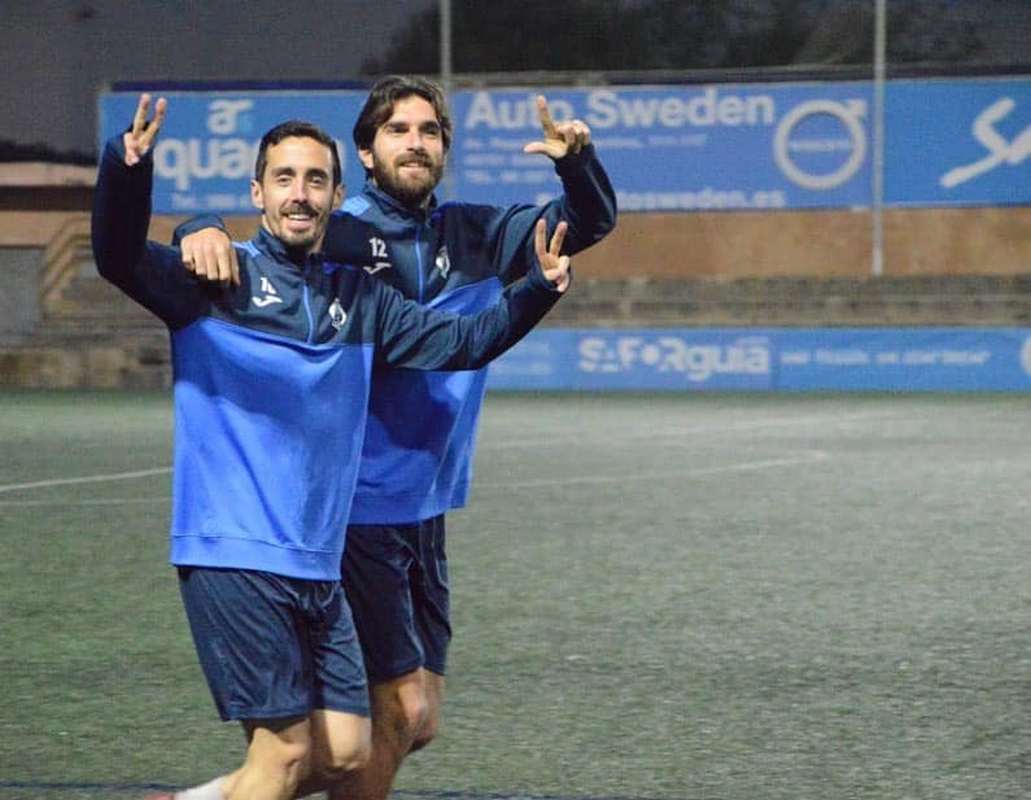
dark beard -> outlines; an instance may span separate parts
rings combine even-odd
[[[407,208],[416,208],[421,207],[439,183],[443,172],[443,164],[428,165],[430,180],[426,183],[416,186],[403,184],[395,180],[394,176],[385,170],[382,164],[377,161],[373,163],[372,176],[377,186]]]

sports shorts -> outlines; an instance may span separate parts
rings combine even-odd
[[[304,580],[255,571],[193,567],[178,568],[181,594],[201,666],[222,720],[266,720],[308,716],[313,710],[323,709],[369,716],[368,686],[351,612],[338,582]]]
[[[451,637],[449,591],[444,516],[439,516],[409,525],[352,525],[348,527],[345,552],[342,562],[343,587],[352,608],[370,682],[382,682],[402,676],[421,667],[440,675],[445,675],[447,652]]]

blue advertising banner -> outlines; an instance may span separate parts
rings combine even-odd
[[[998,78],[985,80],[943,81],[893,81],[885,98],[886,140],[885,201],[891,205],[1031,204],[1031,80]]]
[[[582,119],[590,126],[593,139],[611,177],[621,211],[748,209],[863,206],[870,203],[869,113],[871,89],[865,83],[779,84],[595,88],[588,90],[549,90],[547,95],[553,116],[559,120]],[[522,147],[541,134],[532,92],[511,90],[456,93],[453,102],[456,135],[452,166],[462,199],[500,204],[545,200],[558,192],[558,182],[549,163],[538,155],[523,155]]]
[[[229,215],[257,213],[250,200],[249,182],[253,174],[257,148],[263,134],[275,125],[292,118],[301,118],[318,124],[337,140],[347,186],[360,187],[364,181],[364,172],[354,153],[351,131],[365,97],[364,92],[342,91],[299,92],[183,92],[161,92],[169,101],[168,114],[154,150],[155,173],[153,195],[153,212],[161,214],[190,214],[212,212]],[[102,95],[99,114],[101,147],[109,137],[125,131],[131,123],[140,95],[136,91]]]
[[[717,391],[1031,391],[1031,328],[929,328],[785,329],[537,329],[492,365],[487,387],[494,390]]]
[[[591,126],[593,139],[612,179],[621,211],[674,211],[740,209],[861,208],[872,205],[871,83],[869,82],[616,87],[547,90],[551,111],[556,120],[582,119]],[[886,90],[885,200],[890,205],[987,204],[1031,203],[1031,79],[891,81]],[[155,150],[154,211],[160,213],[252,214],[247,185],[258,140],[264,131],[290,117],[310,118],[340,140],[346,181],[353,191],[365,180],[351,143],[351,130],[365,93],[351,90],[257,91],[186,91],[169,93],[169,116]],[[524,145],[540,137],[540,129],[532,90],[456,91],[451,99],[455,133],[447,191],[465,201],[500,205],[545,202],[561,190],[548,158],[523,152]],[[136,92],[115,92],[100,96],[100,140],[125,130],[137,102]]]
[[[556,120],[582,118],[589,124],[624,211],[748,209],[861,206],[870,204],[868,128],[869,87],[861,83],[800,85],[740,85],[548,90],[549,107]],[[247,186],[258,140],[265,130],[292,116],[313,120],[340,140],[345,163],[345,182],[354,189],[364,178],[351,144],[351,129],[365,95],[359,91],[271,92],[168,92],[169,114],[155,150],[154,212],[159,213],[252,213]],[[456,142],[449,162],[453,193],[465,201],[504,205],[546,201],[561,191],[551,163],[545,156],[523,154],[523,146],[541,135],[532,91],[498,90],[458,92],[451,97]],[[100,141],[126,129],[139,98],[136,92],[115,92],[100,97]]]

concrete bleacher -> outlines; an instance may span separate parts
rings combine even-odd
[[[43,265],[35,292],[25,292],[22,303],[36,303],[31,330],[0,338],[0,386],[63,388],[161,388],[170,384],[167,336],[164,326],[149,313],[99,276],[92,256],[87,220],[76,220],[62,229],[43,253]]]
[[[869,277],[869,232],[865,215],[848,211],[797,212],[788,214],[626,214],[604,242],[577,256],[574,288],[545,321],[546,325],[569,327],[712,327],[1031,326],[1031,207],[894,210],[885,215],[888,234],[884,277]],[[0,212],[0,387],[162,388],[171,384],[167,334],[162,324],[99,277],[92,258],[87,197],[75,208],[30,212],[23,207],[45,205],[46,197],[33,196],[12,211]],[[157,241],[168,241],[179,218],[154,217],[149,235]],[[256,220],[242,217],[226,221],[234,238],[250,238]]]
[[[601,279],[578,277],[573,290],[553,311],[544,324],[565,327],[719,327],[910,326],[970,325],[991,326],[1031,325],[1031,274],[1012,275],[946,275],[857,278],[787,277],[679,280],[655,278]],[[64,388],[108,388],[157,389],[169,386],[171,378],[166,328],[98,275],[89,246],[88,227],[78,223],[78,228],[64,234],[64,244],[50,249],[38,296],[39,310],[30,334],[0,342],[0,386]]]
[[[550,316],[548,323],[570,327],[585,326],[783,327],[950,326],[1017,326],[1031,324],[1031,274],[1021,275],[941,275],[863,278],[830,278],[794,277],[675,280],[663,279],[581,280]]]

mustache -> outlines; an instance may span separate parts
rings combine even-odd
[[[396,160],[395,164],[399,167],[409,165],[415,165],[432,168],[434,163],[427,153],[421,152],[403,155]]]
[[[311,205],[301,202],[303,203],[294,203],[284,208],[281,213],[285,215],[295,214],[299,213],[314,216],[318,215],[316,211]]]

